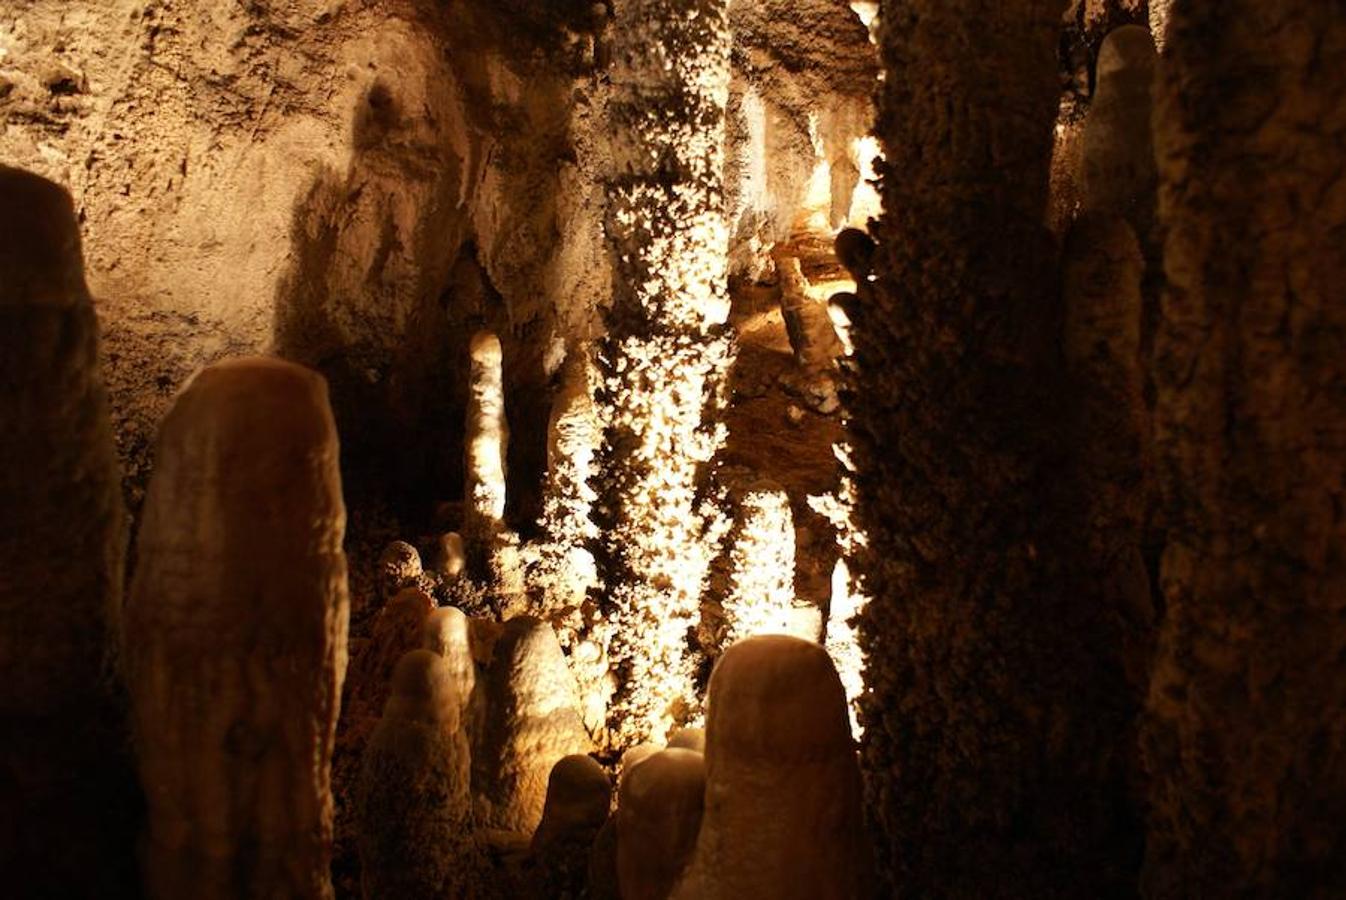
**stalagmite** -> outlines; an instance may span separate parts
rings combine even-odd
[[[791,256],[779,256],[776,261],[781,294],[780,307],[792,349],[798,364],[804,367],[814,369],[826,368],[834,358],[840,354],[840,348],[826,304],[814,300],[809,294],[809,284],[802,272],[798,258]]]
[[[858,621],[865,664],[862,754],[879,862],[892,890],[911,896],[994,896],[1012,887],[1018,897],[1118,896],[1133,888],[1140,847],[1126,779],[1131,723],[1119,617],[1102,586],[1077,514],[1088,502],[1064,469],[1076,450],[1062,440],[1071,419],[1059,346],[1057,250],[1045,225],[1054,127],[1060,107],[1059,46],[1062,3],[1057,0],[909,0],[885,7],[881,38],[887,71],[879,91],[878,135],[884,152],[883,215],[874,227],[873,280],[858,283],[848,378],[856,524],[867,542],[848,562],[869,599]]]
[[[1148,896],[1339,896],[1346,887],[1346,684],[1342,676],[1346,649],[1346,522],[1341,513],[1346,467],[1346,306],[1342,299],[1346,276],[1346,182],[1343,178],[1342,134],[1346,127],[1346,21],[1340,5],[1312,0],[1230,0],[1217,4],[1173,2],[1156,95],[1155,131],[1160,171],[1167,284],[1155,352],[1156,446],[1169,534],[1160,576],[1167,606],[1149,695],[1143,748],[1149,768],[1150,827],[1143,887]]]
[[[613,162],[607,189],[607,238],[613,266],[613,298],[599,352],[605,432],[598,507],[602,538],[603,611],[611,627],[608,655],[617,690],[609,709],[609,727],[617,745],[662,737],[696,713],[696,657],[691,641],[716,544],[721,517],[702,495],[708,463],[724,440],[724,427],[717,420],[726,401],[726,376],[732,356],[732,340],[724,326],[728,316],[728,230],[723,207],[724,127],[731,71],[727,0],[634,0],[616,6],[612,29],[611,98],[607,107]]]
[[[668,745],[668,749],[687,749],[704,752],[706,739],[704,728],[681,728],[671,736]]]
[[[618,880],[622,900],[663,900],[671,896],[689,861],[700,830],[706,794],[706,763],[701,753],[684,749],[668,749],[655,754],[645,760],[622,782],[616,815]],[[767,894],[744,894],[739,896],[772,896]]]
[[[547,479],[541,526],[545,533],[530,580],[544,590],[542,618],[564,617],[567,612],[581,608],[589,590],[597,585],[596,563],[590,548],[599,535],[590,515],[596,494],[590,482],[595,470],[595,456],[602,439],[602,429],[593,401],[595,373],[587,353],[573,350],[564,365],[560,387],[555,397],[548,426]],[[577,626],[562,630],[563,645],[571,644],[581,629]]]
[[[1126,218],[1142,241],[1148,240],[1154,221],[1158,177],[1151,138],[1151,89],[1156,67],[1156,55],[1153,41],[1147,28],[1135,25],[1119,27],[1106,36],[1097,59],[1097,86],[1084,128],[1083,169],[1084,209]]]
[[[460,716],[465,723],[467,719],[466,708],[473,694],[476,684],[476,666],[472,655],[470,619],[459,609],[452,607],[437,608],[425,618],[422,629],[422,647],[431,651],[442,657],[448,666],[459,694]]]
[[[473,791],[478,822],[481,826],[529,834],[538,826],[544,809],[548,779],[554,764],[565,756],[589,751],[592,747],[579,715],[577,687],[551,627],[527,616],[509,620],[493,649],[493,658],[485,676],[483,703],[485,719],[477,734],[473,735]]]
[[[795,528],[788,495],[769,481],[755,477],[730,491],[735,503],[735,519],[730,535],[728,586],[722,604],[727,625],[724,646],[756,634],[797,634],[798,618],[794,612],[795,590]]]
[[[464,572],[466,565],[466,552],[462,536],[456,532],[449,532],[439,536],[436,541],[433,568],[442,581],[450,581],[459,578]]]
[[[361,769],[357,805],[363,895],[370,900],[472,900],[480,895],[480,868],[473,834],[468,741],[460,722],[461,687],[447,661],[429,650],[413,650],[397,662],[384,715],[366,747]]]
[[[586,880],[591,849],[599,831],[607,820],[611,806],[612,784],[607,774],[599,763],[587,755],[576,754],[565,757],[554,766],[550,775],[542,820],[533,836],[531,846],[534,858],[542,874],[541,892],[550,897],[580,897]]]
[[[864,834],[860,777],[843,688],[825,651],[816,644],[785,636],[751,638],[730,648],[717,665],[708,691],[705,811],[691,869],[676,896],[682,900],[728,900],[752,896],[780,900],[853,900],[870,896],[867,838]],[[653,759],[636,771],[633,781],[654,763]],[[624,852],[625,831],[619,840],[619,854]],[[618,814],[627,802],[624,788]]]
[[[366,717],[371,720],[379,715],[387,699],[394,670],[405,653],[422,646],[425,623],[436,607],[433,598],[413,586],[402,590],[379,610],[369,628],[369,635],[354,655],[350,665],[345,712],[348,717]]]
[[[313,372],[276,359],[252,358],[221,362],[198,373],[182,390],[162,424],[138,544],[138,564],[125,616],[125,652],[140,769],[149,810],[143,874],[151,897],[231,898],[241,896],[331,897],[328,854],[333,837],[329,770],[341,685],[345,673],[348,608],[343,540],[345,517],[338,466],[337,438],[323,378]]]
[[[404,589],[419,587],[423,574],[423,568],[421,558],[415,547],[403,541],[394,541],[385,548],[380,556],[378,568],[380,588],[384,599],[392,598]]]
[[[509,434],[504,405],[503,354],[499,338],[491,332],[481,330],[472,337],[470,345],[471,362],[465,434],[466,457],[464,494],[467,501],[465,509],[467,528],[474,538],[483,539],[502,528],[506,501],[506,456]]]
[[[113,648],[120,609],[125,527],[107,402],[98,366],[98,325],[84,277],[78,226],[70,197],[60,186],[20,170],[0,166],[0,334],[7,340],[0,361],[0,616],[0,784],[5,795],[3,817],[14,821],[13,841],[0,840],[0,868],[6,875],[5,889],[24,897],[29,889],[53,896],[119,895],[133,884],[134,776],[124,750],[124,715],[118,695]]]

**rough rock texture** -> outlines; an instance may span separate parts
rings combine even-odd
[[[708,701],[705,765],[705,812],[692,866],[675,896],[687,900],[724,900],[768,896],[777,900],[857,900],[871,895],[869,853],[863,818],[860,773],[851,737],[845,692],[826,651],[816,644],[785,636],[763,636],[741,641],[724,654],[711,678]],[[638,767],[631,781],[641,778],[659,756]],[[625,852],[625,833],[619,838],[619,855]],[[670,750],[660,756],[699,753]],[[619,817],[629,791],[623,787]]]
[[[134,717],[137,756],[148,805],[148,829],[143,856],[146,890],[152,897],[329,896],[332,808],[329,769],[346,658],[348,610],[345,557],[341,548],[345,523],[335,428],[322,376],[274,358],[228,360],[199,372],[183,389],[161,427],[139,541],[136,572],[124,617],[124,654]]]
[[[538,826],[544,810],[548,781],[553,765],[568,755],[588,752],[592,745],[580,719],[577,687],[551,627],[527,616],[507,621],[484,676],[485,682],[478,721],[472,725],[472,783],[477,821],[481,827],[531,834]]]
[[[1063,4],[1055,0],[911,0],[884,10],[879,133],[886,158],[874,284],[861,284],[853,318],[850,398],[857,521],[868,538],[854,568],[871,600],[860,618],[868,692],[862,700],[863,758],[881,862],[896,889],[912,896],[1074,897],[1112,893],[1134,883],[1137,852],[1125,785],[1126,686],[1114,613],[1103,605],[1080,529],[1081,503],[1072,479],[1060,477],[1070,463],[1057,343],[1055,250],[1044,223],[1053,125],[1058,110],[1057,45]]]
[[[475,900],[479,895],[481,865],[473,832],[469,746],[460,716],[462,687],[447,660],[428,650],[412,650],[398,661],[392,681],[392,690],[382,718],[365,751],[357,797],[363,896],[372,900]]]
[[[723,441],[722,411],[732,343],[724,327],[730,308],[727,290],[728,240],[722,188],[723,143],[730,74],[730,38],[727,0],[634,0],[620,5],[612,29],[612,95],[608,107],[614,165],[607,184],[606,226],[614,275],[607,335],[599,346],[600,407],[605,426],[598,514],[604,538],[599,567],[605,584],[604,614],[612,626],[607,650],[617,687],[608,720],[615,745],[662,737],[695,714],[695,654],[690,643],[715,546],[716,510],[702,495],[706,466]]]
[[[1339,6],[1306,0],[1173,3],[1157,95],[1156,127],[1168,285],[1156,349],[1157,449],[1170,529],[1161,575],[1167,607],[1151,690],[1144,745],[1152,788],[1145,889],[1152,896],[1336,896],[1346,890],[1346,684],[1342,677],[1346,574],[1339,509],[1346,466],[1342,288],[1346,274],[1341,237],[1346,220],[1342,133],[1346,125],[1346,21]]]
[[[612,782],[601,765],[589,755],[574,754],[563,758],[553,768],[549,777],[543,818],[532,838],[531,848],[539,876],[538,895],[560,900],[582,897],[588,875],[590,852],[598,833],[608,819],[612,798]]]
[[[669,749],[657,753],[642,762],[622,781],[616,814],[618,881],[622,900],[664,900],[671,896],[691,858],[701,826],[706,794],[706,764],[702,753],[685,749]]]
[[[727,647],[738,640],[757,634],[795,634],[795,528],[788,495],[770,480],[750,477],[750,472],[735,476],[729,495],[735,519],[728,535],[727,584],[721,603],[725,624],[720,646]]]
[[[79,230],[68,192],[35,175],[0,165],[0,332],[6,340],[0,363],[0,559],[0,805],[15,826],[0,836],[0,868],[14,878],[6,888],[19,894],[120,895],[133,890],[134,777],[125,748],[125,727],[114,653],[121,606],[125,525],[107,403],[97,359],[97,321],[84,279]]]

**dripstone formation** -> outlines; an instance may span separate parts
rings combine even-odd
[[[462,686],[447,660],[429,650],[412,650],[397,663],[384,715],[365,749],[357,798],[363,895],[370,900],[475,900],[483,894],[482,874],[473,832],[469,746],[460,715]]]
[[[3,890],[49,894],[116,896],[133,890],[134,783],[126,748],[114,647],[121,606],[125,525],[106,397],[98,365],[98,325],[84,275],[79,229],[70,197],[63,188],[29,173],[0,165],[0,333],[6,341],[0,360],[0,618],[0,804],[13,826],[0,829],[0,867],[9,879]]]
[[[705,766],[705,807],[692,865],[674,897],[680,900],[728,900],[746,897],[770,897],[782,900],[857,900],[871,896],[871,869],[862,808],[860,773],[851,736],[845,692],[827,652],[814,643],[787,636],[761,636],[742,641],[726,651],[712,675],[708,696]],[[660,758],[655,757],[634,770],[633,782]],[[619,830],[619,855],[624,852],[624,832]]]
[[[322,376],[276,359],[250,358],[221,362],[198,373],[183,389],[162,424],[139,538],[136,572],[124,617],[124,647],[140,774],[149,810],[143,857],[145,889],[151,897],[233,898],[243,896],[322,898],[331,896],[328,871],[333,819],[329,769],[346,658],[348,606],[343,540],[345,517],[338,467],[337,437]]]

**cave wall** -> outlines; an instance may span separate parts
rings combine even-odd
[[[609,7],[586,3],[442,3],[431,0],[277,0],[238,5],[127,0],[75,5],[19,0],[0,14],[0,158],[69,186],[85,232],[89,277],[104,330],[104,363],[130,508],[138,509],[150,464],[150,438],[172,395],[190,371],[227,355],[271,351],[317,367],[330,379],[349,486],[389,492],[402,510],[421,520],[460,491],[467,335],[484,326],[502,336],[509,389],[511,519],[530,522],[540,506],[548,406],[565,353],[603,331],[599,309],[610,292],[600,183],[610,165],[601,84],[610,55]],[[761,106],[755,130],[741,117],[730,124],[728,153],[739,170],[762,174],[737,196],[739,270],[762,273],[772,241],[786,229],[817,161],[866,130],[874,59],[864,29],[843,0],[814,0],[796,10],[739,3],[742,41],[736,53],[735,90]]]

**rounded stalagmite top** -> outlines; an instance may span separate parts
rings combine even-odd
[[[88,299],[83,269],[79,228],[71,196],[63,187],[37,175],[20,169],[0,165],[0,307],[26,305],[67,307]]]
[[[723,655],[711,677],[708,692],[707,743],[710,765],[721,752],[739,758],[766,758],[799,762],[830,757],[853,748],[845,693],[829,654],[820,645],[797,638],[777,634],[749,638],[732,645]]]
[[[430,650],[418,649],[404,654],[398,662],[392,676],[392,691],[384,711],[384,718],[441,725],[450,731],[457,730],[459,714],[458,690],[452,669],[442,657]]]
[[[1101,45],[1097,61],[1097,77],[1100,81],[1108,76],[1124,70],[1151,71],[1156,64],[1157,54],[1154,41],[1149,29],[1139,25],[1126,25],[1109,32]]]

